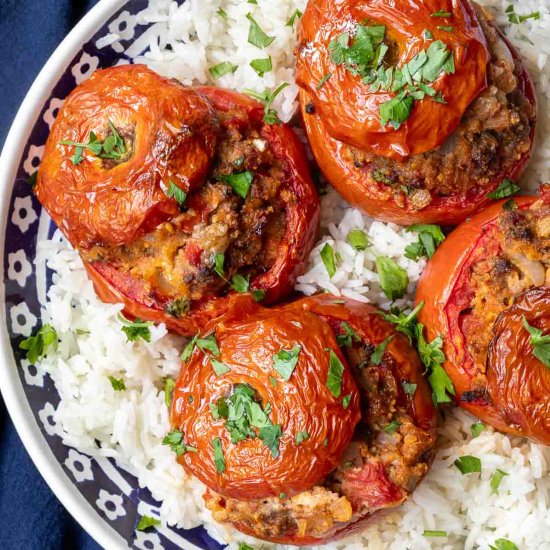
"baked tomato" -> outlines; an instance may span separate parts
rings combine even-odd
[[[497,202],[460,226],[445,240],[427,266],[418,285],[417,300],[426,302],[418,320],[425,324],[430,338],[443,336],[446,361],[443,366],[453,381],[458,403],[485,422],[504,432],[526,436],[546,444],[550,444],[550,378],[547,359],[537,351],[537,338],[528,331],[547,333],[550,320],[549,282],[550,256],[550,203],[536,197],[518,197],[512,200]]]
[[[206,504],[218,522],[229,523],[247,534],[270,541],[302,545],[322,543],[358,528],[373,512],[402,504],[427,472],[432,458],[435,438],[435,412],[419,358],[404,335],[397,333],[373,306],[325,294],[266,310],[246,296],[233,297],[233,306],[227,315],[210,323],[183,353],[184,361],[175,389],[171,415],[174,435],[188,450],[179,459],[186,470],[207,484]]]
[[[224,312],[227,307],[227,293],[253,291],[257,298],[273,303],[290,293],[315,241],[319,222],[319,202],[302,145],[291,128],[283,124],[265,124],[263,105],[237,92],[209,87],[189,88],[159,77],[141,66],[103,71],[75,90],[59,115],[48,144],[38,178],[37,195],[81,255],[98,295],[103,301],[124,303],[126,314],[140,319],[166,323],[170,330],[189,336],[197,332],[209,319]],[[77,142],[92,141],[94,151],[76,145],[59,145],[61,135]],[[127,138],[121,120],[129,119],[133,117]],[[189,97],[198,104],[186,118]],[[210,148],[198,153],[195,145],[206,141]],[[82,158],[70,160],[71,153],[80,147]],[[102,134],[95,128],[106,124],[111,134]],[[55,168],[59,170],[60,185],[53,180]],[[80,130],[78,135],[68,132],[73,125]],[[124,148],[126,157],[109,158],[121,154],[119,148]],[[193,122],[198,119],[203,125],[203,131]],[[154,201],[141,200],[145,194]],[[116,224],[123,226],[119,235]]]
[[[409,1],[360,2],[325,0],[309,4],[301,21],[297,54],[297,81],[301,87],[300,100],[303,118],[314,156],[327,179],[345,199],[375,218],[402,224],[429,223],[455,225],[491,201],[488,196],[506,178],[517,179],[531,156],[536,118],[536,102],[533,84],[516,51],[495,26],[487,13],[467,0],[457,2]]]

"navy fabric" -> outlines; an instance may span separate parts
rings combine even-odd
[[[40,476],[21,443],[3,403],[0,398],[0,549],[8,550],[96,550],[100,548],[79,526],[51,492]],[[95,4],[98,0],[0,0],[0,116],[0,146],[2,146],[17,110],[34,79],[50,55],[78,20]]]

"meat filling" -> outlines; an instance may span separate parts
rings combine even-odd
[[[348,162],[366,175],[374,188],[388,199],[393,198],[397,204],[419,210],[425,208],[435,199],[458,194],[467,194],[470,190],[491,182],[501,174],[506,172],[529,150],[531,142],[531,130],[535,120],[535,110],[520,89],[521,66],[512,56],[510,51],[495,28],[487,22],[486,16],[478,7],[478,15],[487,40],[491,56],[487,69],[488,87],[470,105],[459,126],[446,142],[436,149],[420,155],[414,155],[402,161],[389,160],[351,147],[344,149]]]
[[[269,271],[275,260],[276,250],[286,231],[286,215],[285,206],[288,199],[284,186],[285,173],[281,165],[257,130],[247,125],[230,113],[220,113],[223,134],[218,142],[213,169],[207,183],[199,190],[181,201],[181,214],[131,244],[114,248],[97,247],[81,252],[87,262],[102,261],[111,263],[145,283],[151,296],[163,301],[198,301],[205,297],[222,292],[227,289],[235,273],[247,278]],[[247,178],[254,178],[246,194]]]

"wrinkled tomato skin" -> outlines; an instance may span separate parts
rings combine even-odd
[[[198,451],[184,454],[180,460],[185,469],[223,497],[239,499],[259,499],[279,496],[282,492],[290,496],[311,488],[337,466],[361,416],[358,391],[350,367],[345,367],[342,378],[340,396],[333,395],[327,384],[330,350],[346,365],[331,327],[315,315],[304,309],[288,305],[272,309],[262,308],[247,296],[234,296],[231,310],[227,316],[214,320],[205,327],[204,334],[215,334],[220,353],[217,359],[230,369],[221,376],[214,371],[210,356],[196,347],[188,362],[183,365],[175,387],[171,417],[173,425],[183,433],[187,444],[196,447]],[[260,437],[248,438],[233,445],[224,418],[215,420],[208,405],[231,394],[235,384],[247,384],[255,389],[262,407],[271,404],[270,421],[281,426],[283,434],[278,445],[278,456],[274,457]],[[291,351],[296,345],[301,346],[297,363],[288,380],[274,369],[274,356],[282,350]],[[214,462],[211,442],[216,436],[221,439],[225,461],[225,471],[219,475]],[[309,437],[297,445],[295,435],[305,430]],[[349,406],[343,408],[341,399],[349,394]],[[322,444],[326,438],[331,445]]]
[[[487,87],[486,70],[489,54],[486,39],[472,4],[467,0],[370,0],[359,2],[352,0],[319,0],[308,4],[298,28],[297,83],[308,93],[325,126],[327,132],[332,138],[377,155],[397,159],[426,152],[442,144],[458,125],[469,104]],[[350,32],[351,25],[365,21],[386,27],[387,36],[396,43],[399,57],[397,65],[402,67],[422,51],[427,50],[434,40],[441,40],[452,50],[455,63],[455,74],[443,74],[431,85],[446,98],[446,104],[429,101],[418,101],[408,119],[396,130],[389,125],[382,127],[380,121],[379,106],[396,95],[380,90],[375,93],[343,64],[335,66],[329,44],[344,32]],[[441,19],[430,15],[440,10],[452,13],[453,33],[440,29]],[[433,39],[425,38],[425,29],[432,33]],[[319,84],[328,73],[332,75],[323,84]]]
[[[407,401],[407,408],[415,423],[429,433],[434,445],[436,437],[437,415],[433,403],[430,387],[423,375],[424,368],[417,354],[405,335],[397,332],[391,324],[383,320],[378,309],[371,305],[340,297],[324,294],[298,300],[288,306],[313,313],[332,326],[339,326],[345,321],[362,340],[374,345],[380,344],[390,336],[393,336],[386,349],[397,365],[396,377],[403,382],[408,382],[417,385],[413,400]],[[322,544],[348,536],[363,529],[368,522],[372,521],[376,514],[368,514],[349,523],[338,525],[326,533],[324,537],[300,536],[296,534],[266,538],[269,542],[299,546],[311,546]],[[406,497],[402,494],[402,490],[387,480],[383,471],[371,471],[368,476],[378,476],[370,482],[374,491],[378,485],[382,498],[390,499],[386,506],[399,505]],[[240,531],[251,536],[258,537],[257,533],[244,522],[233,522],[233,526]]]
[[[324,120],[315,109],[310,113],[311,96],[303,90],[300,93],[300,103],[302,116],[312,151],[321,171],[333,187],[350,203],[376,219],[401,225],[426,224],[457,225],[492,202],[487,195],[495,190],[506,178],[517,181],[523,173],[531,158],[534,142],[536,128],[533,124],[530,136],[531,146],[529,150],[522,154],[509,170],[501,173],[491,181],[474,189],[463,195],[453,195],[435,199],[426,208],[419,210],[396,204],[393,198],[387,199],[387,187],[380,183],[368,181],[368,175],[348,161],[344,152],[347,147],[345,143],[333,139],[325,127]],[[513,57],[521,65],[521,73],[519,77],[520,90],[536,110],[536,94],[533,82],[515,48],[499,30],[501,37],[508,47]]]
[[[172,182],[186,192],[193,191],[203,185],[210,169],[219,130],[212,105],[198,92],[162,77],[142,65],[127,65],[98,71],[70,94],[57,116],[47,141],[35,188],[36,196],[74,247],[85,249],[95,245],[116,246],[127,244],[178,213],[178,204],[174,198],[169,198],[164,191]],[[81,162],[75,165],[71,159],[76,150],[74,146],[59,144],[65,140],[87,144],[93,131],[100,142],[112,133],[108,123],[112,124],[124,139],[128,153],[119,161],[106,161],[87,149],[83,150]]]
[[[261,123],[264,109],[257,101],[237,92],[211,87],[201,87],[196,90],[211,103],[216,111],[243,111],[252,123],[261,124],[261,137],[267,141],[273,153],[282,164],[285,172],[284,188],[292,197],[286,204],[286,233],[280,241],[276,261],[267,272],[259,274],[250,280],[250,288],[265,291],[264,304],[271,304],[281,300],[292,292],[296,279],[304,270],[308,256],[316,241],[320,219],[320,205],[318,195],[311,178],[305,150],[292,129],[286,124],[269,125]],[[230,306],[231,291],[227,296],[213,296],[198,303],[193,303],[190,313],[186,316],[178,319],[170,316],[164,310],[168,304],[161,297],[149,296],[143,284],[138,280],[119,272],[111,265],[99,261],[85,266],[98,295],[103,301],[124,304],[126,314],[146,320],[165,323],[170,330],[185,336],[192,336],[214,317],[224,314]]]
[[[457,404],[497,429],[508,433],[525,435],[509,424],[483,394],[487,389],[478,387],[475,370],[472,361],[465,353],[465,338],[457,322],[458,315],[456,303],[461,303],[460,293],[464,293],[461,281],[475,254],[479,243],[488,227],[496,223],[506,201],[502,200],[492,205],[465,222],[452,232],[442,244],[428,263],[422,275],[417,288],[416,303],[425,302],[418,320],[426,326],[428,340],[443,335],[443,349],[446,359],[443,367],[449,375],[455,388]],[[514,200],[519,208],[529,208],[539,197],[517,196]],[[468,392],[481,396],[473,401],[461,397]]]

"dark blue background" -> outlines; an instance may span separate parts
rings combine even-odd
[[[49,489],[38,473],[22,445],[0,397],[0,549],[5,550],[96,550],[100,548],[78,525],[66,511]],[[98,0],[0,0],[0,106],[0,146],[2,146],[18,108],[36,76],[50,55],[70,30]]]

